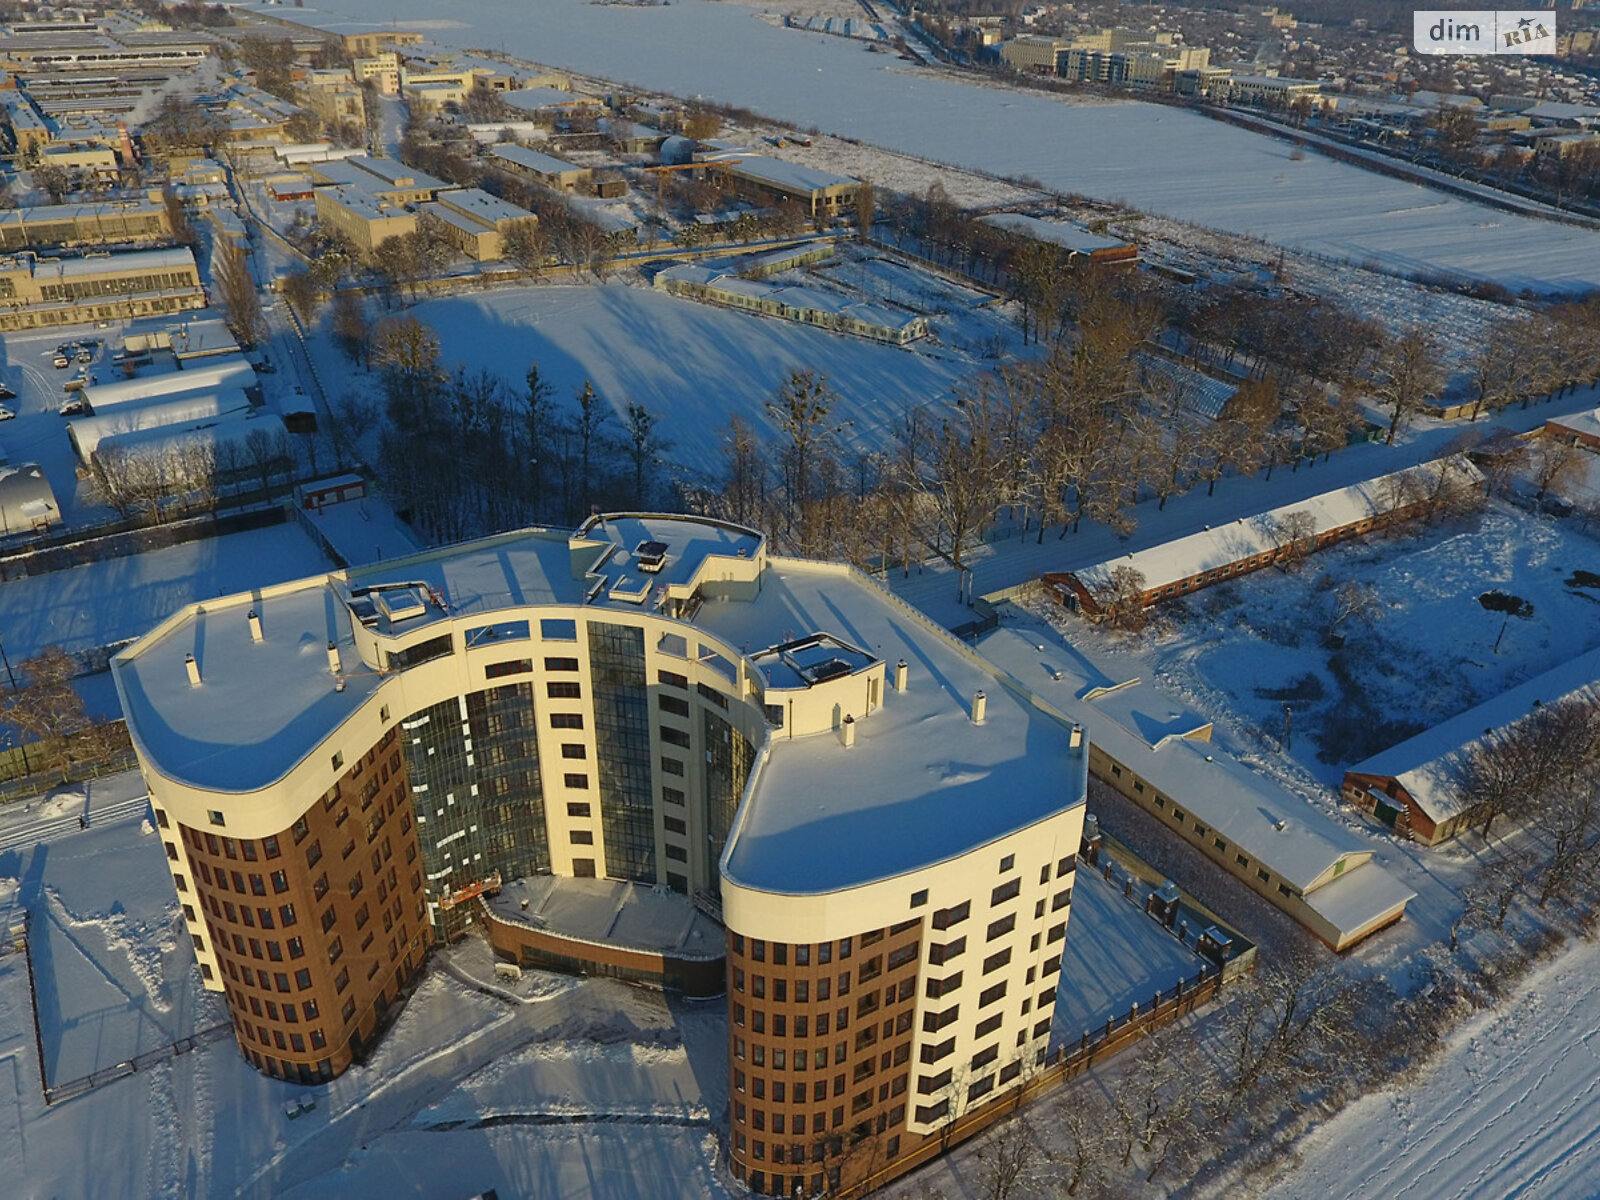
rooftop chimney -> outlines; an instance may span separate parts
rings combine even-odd
[[[251,609],[247,616],[252,642],[259,643],[263,641],[263,633],[261,620],[256,611]]]
[[[905,659],[901,657],[896,664],[894,674],[894,687],[897,692],[902,693],[906,692],[908,685],[908,665]]]
[[[200,686],[202,681],[199,665],[191,652],[185,656],[185,664],[190,686],[195,687]]]
[[[849,748],[854,746],[856,738],[856,724],[852,715],[846,715],[841,724],[841,736],[844,747]]]
[[[1083,730],[1081,724],[1075,723],[1070,731],[1069,740],[1069,749],[1075,753],[1080,752],[1083,744]]]
[[[330,672],[336,675],[341,674],[342,666],[340,652],[335,642],[329,641],[327,645],[327,653]]]
[[[973,697],[971,718],[973,723],[977,725],[984,725],[986,710],[986,695],[984,691],[980,690],[975,692]]]

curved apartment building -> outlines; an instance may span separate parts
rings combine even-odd
[[[189,606],[116,657],[115,676],[206,987],[225,992],[242,1050],[260,1070],[304,1082],[333,1076],[365,1052],[435,944],[480,921],[500,954],[525,963],[647,979],[693,994],[729,997],[730,1165],[754,1192],[785,1195],[887,1177],[909,1153],[1026,1077],[1041,1061],[1048,1038],[1081,827],[1088,755],[1085,735],[912,610],[848,567],[772,557],[760,533],[717,522],[650,514],[595,517],[570,536],[530,530]]]

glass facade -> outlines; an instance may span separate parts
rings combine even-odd
[[[720,884],[717,867],[733,822],[734,815],[745,787],[754,755],[752,744],[723,717],[709,709],[703,709],[707,765],[705,776],[705,827],[709,842],[709,887],[720,895]]]
[[[588,634],[601,818],[608,878],[650,883],[657,882],[653,806],[654,774],[650,745],[651,712],[645,670],[644,634],[642,628],[590,620]]]
[[[416,712],[402,723],[402,735],[418,822],[419,842],[432,901],[499,870],[506,880],[550,871],[551,866],[537,747],[533,690],[529,683],[503,685],[445,701]],[[468,910],[438,911],[436,933],[446,937]]]

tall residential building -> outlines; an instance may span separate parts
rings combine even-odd
[[[1017,683],[853,569],[772,555],[759,532],[713,521],[650,514],[595,517],[571,535],[529,530],[188,606],[117,657],[113,670],[206,987],[225,993],[242,1051],[262,1071],[301,1082],[332,1077],[368,1050],[435,945],[481,923],[499,954],[520,963],[646,980],[694,994],[728,997],[730,1165],[754,1192],[779,1196],[890,1178],[955,1121],[1005,1097],[1043,1063],[1054,1008],[1087,785],[1088,739]]]

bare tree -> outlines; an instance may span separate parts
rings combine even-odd
[[[51,645],[18,664],[26,684],[7,698],[4,705],[6,720],[41,742],[46,764],[60,775],[63,783],[70,777],[71,738],[89,727],[91,722],[82,699],[70,682],[78,673],[78,663],[59,646]]]
[[[1562,492],[1572,485],[1582,474],[1585,469],[1587,454],[1571,443],[1547,434],[1533,440],[1529,453],[1529,467],[1532,480],[1537,487],[1536,498],[1542,499],[1550,492]]]
[[[1398,433],[1443,385],[1444,375],[1439,362],[1438,348],[1431,333],[1422,326],[1413,326],[1398,337],[1388,340],[1381,348],[1373,374],[1372,393],[1383,405],[1390,419],[1386,442],[1392,445]]]
[[[728,432],[723,441],[723,500],[728,506],[730,518],[740,524],[749,526],[758,524],[768,468],[762,448],[749,424],[737,413],[730,418]]]
[[[1035,1129],[1025,1114],[1006,1119],[999,1127],[988,1134],[975,1154],[979,1164],[978,1173],[979,1194],[986,1200],[1018,1200],[1030,1192],[1042,1168],[1042,1158]]]
[[[1107,583],[1095,592],[1095,600],[1103,620],[1116,628],[1134,631],[1142,630],[1147,622],[1145,596],[1147,584],[1145,576],[1135,568],[1119,564],[1110,571]]]
[[[225,312],[229,330],[242,347],[252,348],[266,335],[267,327],[259,296],[246,253],[240,248],[225,242],[219,242],[213,253],[213,274],[218,286],[220,299]]]
[[[766,405],[766,410],[785,440],[784,456],[788,479],[786,517],[801,554],[813,554],[817,549],[818,537],[815,487],[818,459],[826,454],[826,438],[836,429],[828,423],[837,398],[822,376],[810,371],[795,370],[780,384],[776,397]]]
[[[370,354],[372,333],[360,295],[351,289],[341,289],[334,292],[331,331],[335,342],[352,363],[365,365]]]

